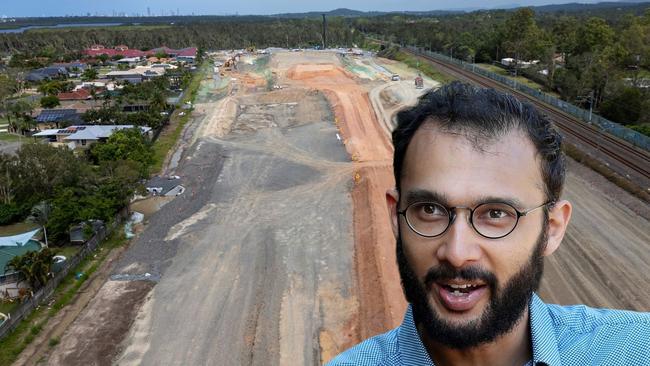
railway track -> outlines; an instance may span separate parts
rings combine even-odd
[[[548,105],[526,94],[508,87],[498,82],[451,64],[446,63],[432,57],[404,48],[404,51],[413,55],[424,58],[433,63],[442,71],[458,78],[484,87],[488,87],[507,92],[522,100],[534,105],[551,119],[569,141],[574,143],[579,142],[605,154],[618,163],[649,181],[650,181],[650,153],[629,143],[604,132],[566,113]]]

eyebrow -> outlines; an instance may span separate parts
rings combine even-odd
[[[407,206],[417,202],[436,202],[448,207],[450,206],[450,200],[447,194],[439,192],[422,189],[414,189],[406,192],[404,196],[404,200]],[[483,203],[496,202],[508,204],[518,209],[526,209],[520,199],[513,197],[483,196],[480,196],[470,202],[469,201],[470,207],[475,207]]]

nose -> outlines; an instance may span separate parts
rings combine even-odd
[[[441,238],[442,242],[435,254],[439,261],[446,261],[458,269],[480,259],[481,253],[480,245],[478,243],[478,235],[471,226],[469,216],[471,212],[460,207],[453,210],[451,214],[452,221],[446,233]]]

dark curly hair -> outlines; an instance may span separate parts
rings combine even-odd
[[[511,95],[487,88],[479,88],[460,82],[453,82],[434,91],[430,91],[423,95],[416,106],[400,111],[397,115],[397,126],[392,135],[394,147],[394,172],[397,190],[400,189],[401,176],[405,155],[409,144],[417,129],[426,121],[432,122],[444,131],[462,133],[479,150],[483,144],[494,141],[515,129],[522,131],[534,145],[541,162],[541,171],[546,193],[547,200],[555,202],[560,198],[565,180],[565,160],[561,149],[562,138],[549,120],[531,105],[520,101]]]

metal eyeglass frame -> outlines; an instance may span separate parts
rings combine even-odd
[[[438,202],[430,201],[421,201],[419,202],[414,202],[410,204],[402,211],[397,211],[397,215],[403,215],[408,226],[412,231],[421,236],[427,238],[434,238],[443,235],[449,228],[455,219],[456,217],[456,209],[466,209],[470,211],[469,218],[469,222],[474,231],[481,236],[490,239],[499,239],[508,235],[514,231],[518,224],[520,218],[538,209],[556,203],[553,201],[548,201],[536,207],[523,211],[519,211],[518,209],[507,203],[501,202],[487,202],[479,204],[473,208],[461,206],[453,207],[447,207]],[[516,212],[517,216],[515,223],[510,231],[509,231],[503,235],[494,237],[488,236],[483,234],[474,226],[473,217],[475,210],[482,206],[490,204],[502,204],[511,207]],[[428,203],[439,206],[445,210],[447,214],[448,220],[447,226],[445,228],[441,233],[434,235],[426,235],[419,232],[410,223],[406,213],[411,206],[418,204],[424,204]]]

